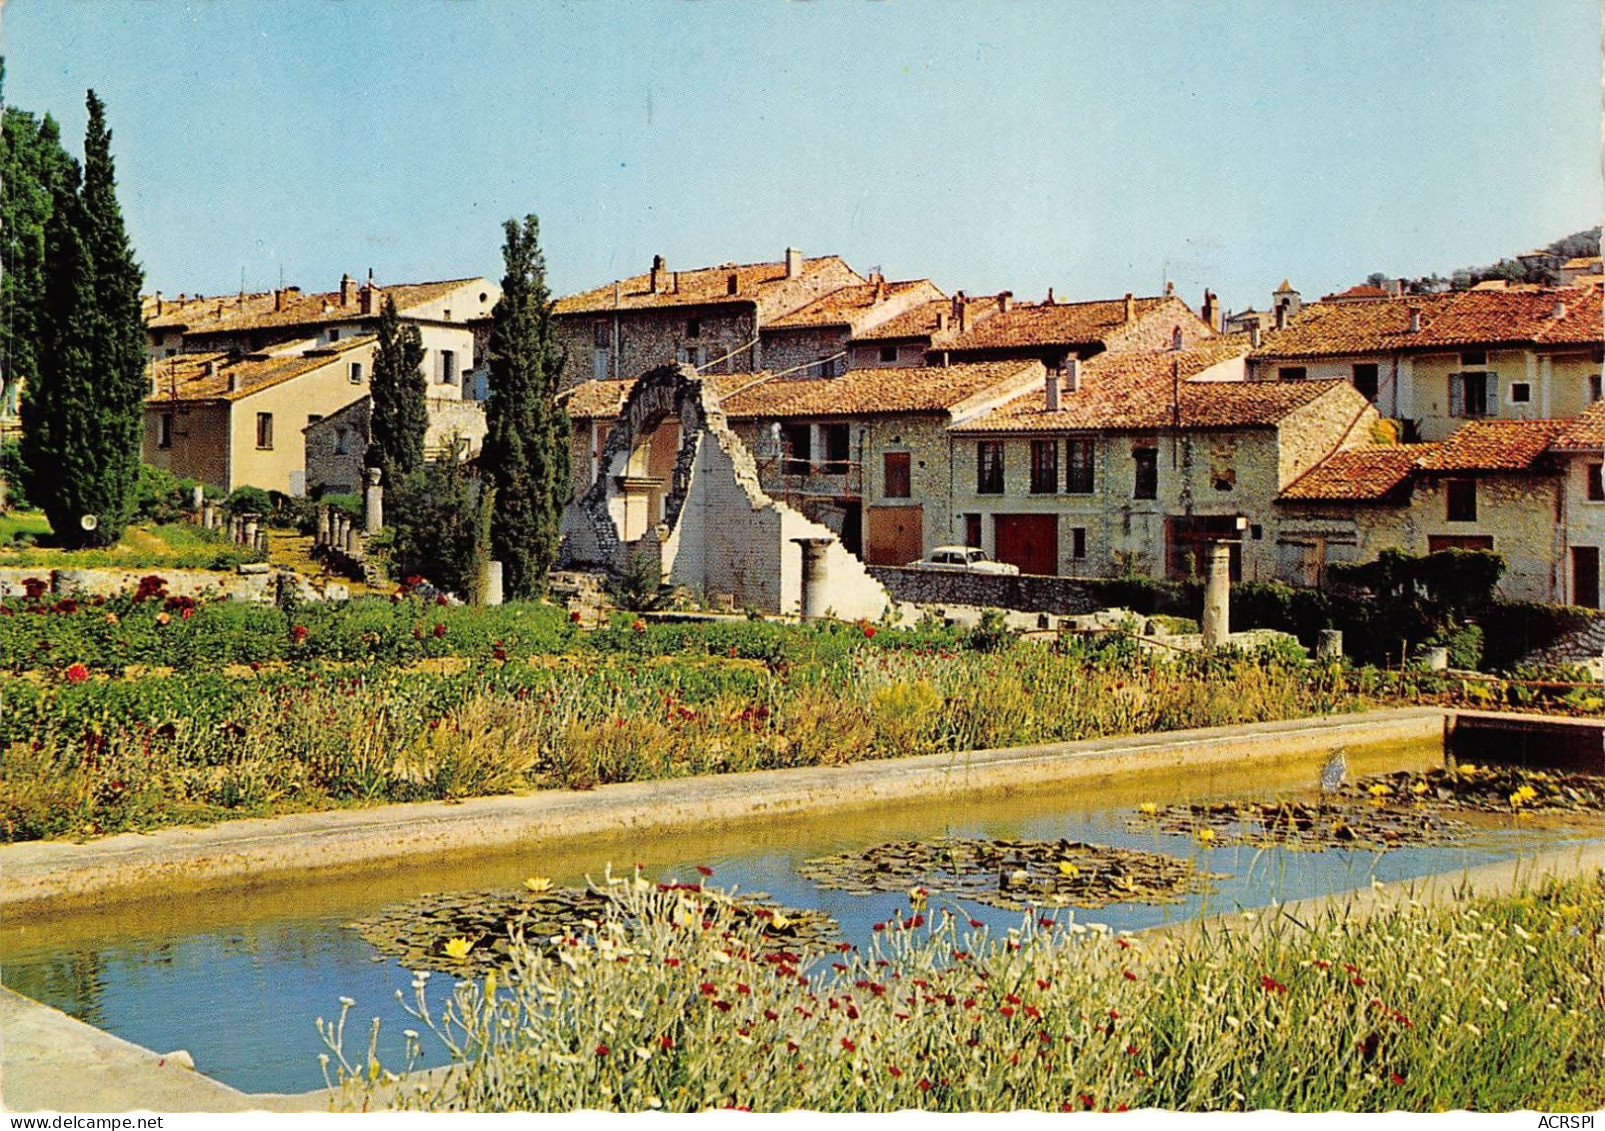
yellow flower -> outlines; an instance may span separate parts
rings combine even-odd
[[[771,917],[770,922],[777,929],[783,929],[791,925],[792,920],[780,912],[776,910]]]
[[[493,970],[486,974],[484,982],[484,997],[487,1002],[494,1000],[497,987],[497,973]]]
[[[907,892],[911,908],[916,910],[922,908],[927,904],[928,891],[922,887],[914,887]]]
[[[1073,864],[1068,861],[1058,861],[1057,866],[1059,874],[1066,877],[1073,877],[1079,874],[1079,869]]]
[[[455,960],[461,960],[467,957],[474,945],[464,937],[455,937],[445,942],[444,951],[447,956]]]
[[[524,881],[524,886],[531,892],[542,892],[550,890],[552,886],[552,882],[550,878],[542,876],[529,876]]]
[[[1374,798],[1381,798],[1391,796],[1393,792],[1391,787],[1384,783],[1378,783],[1369,787],[1369,794]]]
[[[1426,781],[1419,781],[1411,787],[1413,793],[1418,795],[1426,793],[1430,787]]]
[[[1203,827],[1196,831],[1196,839],[1203,843],[1211,843],[1215,841],[1216,835],[1213,829],[1208,827]]]
[[[1139,805],[1139,812],[1146,816],[1153,816],[1157,814],[1158,810],[1157,804],[1153,802],[1145,802]]]
[[[1464,763],[1457,766],[1458,773],[1469,775],[1475,775],[1480,771],[1477,765],[1469,763]]]

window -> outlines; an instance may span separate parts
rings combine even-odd
[[[1367,363],[1353,365],[1353,386],[1368,400],[1375,403],[1378,393],[1378,364]]]
[[[455,351],[443,349],[439,351],[440,357],[440,380],[442,384],[455,384],[458,377]]]
[[[1132,452],[1134,464],[1134,480],[1133,499],[1156,499],[1158,490],[1158,450],[1154,447],[1135,447]]]
[[[331,343],[339,341],[341,332],[339,328],[335,327],[331,327],[328,332],[328,339]]]
[[[171,448],[174,428],[174,415],[170,413],[164,413],[158,419],[158,448]]]
[[[609,349],[611,340],[610,323],[604,320],[597,320],[593,325],[593,343],[596,349],[603,350]]]
[[[593,378],[600,381],[608,379],[610,375],[611,365],[608,353],[599,349],[593,355]]]
[[[443,310],[443,319],[446,321],[451,321],[452,317],[451,309],[447,308]]]
[[[1591,374],[1589,377],[1589,398],[1590,402],[1599,402],[1602,398],[1602,377],[1598,374]]]
[[[850,426],[845,423],[834,423],[821,426],[825,463],[823,470],[826,474],[843,475],[848,472],[850,461]]]
[[[1495,375],[1484,372],[1465,372],[1450,375],[1450,415],[1454,417],[1479,418],[1489,415],[1489,387],[1496,380]]]
[[[1058,442],[1054,440],[1032,440],[1030,447],[1031,468],[1030,491],[1034,494],[1055,494],[1058,487]]]
[[[1462,350],[1460,357],[1462,366],[1483,366],[1487,364],[1487,357],[1485,349]]]
[[[1094,489],[1094,470],[1093,466],[1094,440],[1090,437],[1072,437],[1067,442],[1067,468],[1066,491],[1072,494],[1091,494]]]
[[[1589,501],[1605,501],[1605,464],[1597,463],[1588,463],[1586,467],[1587,486],[1586,491],[1586,496]]]
[[[1509,389],[1509,401],[1514,404],[1525,404],[1531,402],[1531,385],[1526,382],[1513,382]]]
[[[273,413],[257,413],[256,418],[256,448],[264,450],[270,450],[274,447],[273,438]]]
[[[1002,494],[1004,490],[1004,445],[1002,441],[979,441],[977,445],[977,494]]]
[[[349,364],[349,380],[351,384],[361,384],[364,378],[364,367],[362,362],[358,361],[354,361]]]
[[[795,475],[807,475],[811,472],[812,452],[812,428],[806,424],[783,424],[780,435],[783,453],[786,457],[784,464],[786,474]]]
[[[1070,530],[1071,540],[1071,557],[1078,560],[1086,558],[1087,554],[1086,529],[1077,527]]]
[[[971,547],[980,547],[982,543],[982,516],[977,513],[966,513],[964,517],[965,523],[965,545]]]
[[[684,364],[696,367],[702,366],[706,361],[706,354],[705,347],[688,345],[682,348],[680,360]]]
[[[845,359],[831,356],[824,356],[811,366],[813,374],[820,378],[830,378],[838,376],[844,371],[843,367]]]
[[[898,350],[896,346],[882,346],[879,352],[880,361],[884,363],[892,363],[898,361]]]
[[[1278,377],[1282,380],[1302,380],[1306,378],[1307,374],[1307,368],[1303,366],[1286,366],[1278,368]]]
[[[349,454],[349,432],[347,428],[343,427],[337,427],[335,441],[334,454],[339,455],[345,455]]]
[[[911,455],[907,452],[886,452],[883,457],[883,479],[882,496],[888,498],[911,498]]]
[[[1476,484],[1474,480],[1448,480],[1446,484],[1446,519],[1452,522],[1474,522],[1477,518]]]
[[[690,318],[686,324],[686,337],[694,339],[700,337],[701,326],[699,318]]]

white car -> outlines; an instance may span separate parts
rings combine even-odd
[[[992,561],[983,549],[954,545],[936,547],[924,558],[908,563],[907,568],[1000,575],[1017,575],[1021,572],[1016,565]]]

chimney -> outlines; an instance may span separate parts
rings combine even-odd
[[[239,376],[237,371],[232,371],[228,374],[227,381],[227,390],[231,393],[239,392]]]
[[[1564,300],[1557,298],[1551,314],[1552,318],[1557,321],[1566,318],[1567,308]]]
[[[1421,329],[1421,311],[1419,307],[1410,307],[1409,314],[1408,329],[1410,333],[1419,333]]]
[[[1052,305],[1055,303],[1054,290],[1051,286],[1048,289],[1045,302],[1046,305]]]
[[[1200,318],[1213,331],[1218,332],[1220,328],[1219,317],[1220,313],[1216,297],[1211,290],[1206,289],[1201,307]]]
[[[370,315],[377,313],[380,307],[379,292],[371,281],[362,288],[360,295],[361,301],[361,314]]]
[[[654,255],[650,275],[650,292],[654,294],[661,294],[666,290],[667,274],[666,258],[662,255]]]
[[[936,317],[936,332],[939,334],[946,333],[949,326],[949,311],[942,310],[937,312]]]
[[[1008,291],[1003,291],[998,294],[997,301],[999,313],[1007,314],[1012,307],[1012,292]]]
[[[670,273],[669,277],[670,285],[669,287],[670,293],[678,293],[679,289],[678,284],[678,271]]]
[[[274,291],[275,301],[275,312],[281,312],[285,310],[287,299],[287,292],[282,288]]]
[[[1127,292],[1124,297],[1124,320],[1128,323],[1134,321],[1136,316],[1136,310],[1134,297],[1132,293]]]
[[[1174,283],[1167,280],[1164,285],[1163,293],[1166,298],[1173,296],[1174,292]]]
[[[1064,361],[1064,388],[1067,393],[1076,393],[1079,388],[1079,377],[1080,359],[1072,355]]]
[[[737,295],[739,292],[739,275],[736,273],[729,273],[727,280],[727,295]]]
[[[163,313],[164,305],[163,294],[159,289],[155,294],[155,313],[159,316]]]
[[[1285,329],[1288,311],[1286,303],[1278,303],[1275,309],[1275,323],[1276,329],[1280,330]]]
[[[788,247],[785,252],[786,278],[793,279],[800,277],[803,271],[803,254],[799,249]]]
[[[971,327],[971,318],[968,300],[964,292],[960,291],[954,296],[954,312],[956,317],[958,333],[968,333]]]
[[[1250,346],[1255,349],[1259,348],[1261,344],[1261,328],[1257,321],[1249,327]]]
[[[340,306],[351,306],[357,298],[357,282],[348,274],[343,274],[340,285]]]
[[[1061,373],[1055,368],[1048,368],[1045,374],[1045,408],[1047,412],[1054,413],[1058,412],[1060,407],[1060,389]]]

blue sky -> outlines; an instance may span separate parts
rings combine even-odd
[[[1598,222],[1601,213],[1600,12],[1597,0],[1219,0],[1080,3],[724,0],[638,3],[469,0],[224,2],[9,0],[0,27],[9,101],[57,116],[77,151],[89,85],[108,102],[125,213],[152,290],[216,293],[288,282],[322,290],[371,267],[383,283],[498,272],[501,221],[535,211],[558,294],[644,271],[656,252],[677,268],[778,258],[788,244],[977,294],[1008,288],[1024,299],[1154,293],[1168,277],[1194,306],[1208,284],[1232,307],[1261,306],[1285,275],[1310,298],[1380,271],[1415,274],[1490,261]]]

